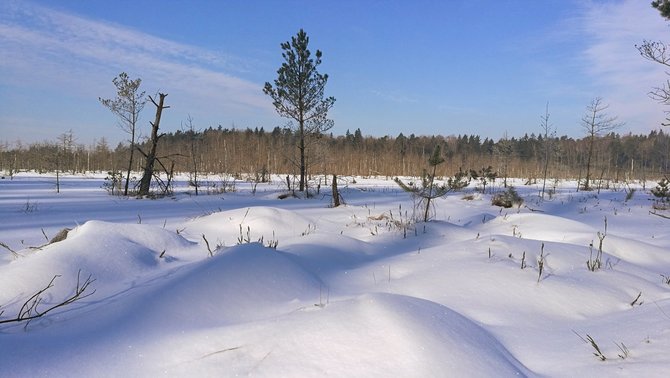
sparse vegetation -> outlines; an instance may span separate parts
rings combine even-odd
[[[0,242],[0,247],[2,247],[7,250],[12,254],[14,258],[18,258],[19,256],[20,255],[6,244],[2,242]]]
[[[44,303],[49,302],[47,292],[54,287],[54,283],[61,275],[54,275],[47,285],[33,294],[25,300],[15,316],[4,319],[0,318],[0,324],[25,322],[24,328],[26,328],[32,320],[42,317],[54,310],[71,304],[86,298],[94,294],[96,289],[89,290],[90,285],[95,281],[90,274],[83,282],[81,279],[81,269],[77,275],[77,279],[75,287],[72,294],[56,303],[45,307]],[[4,315],[4,310],[0,310],[0,316]]]
[[[499,175],[494,171],[492,166],[486,166],[488,167],[483,167],[478,171],[470,170],[470,177],[474,180],[478,180],[481,185],[481,192],[486,194],[486,188],[488,184],[494,183],[497,176]]]
[[[602,361],[606,361],[607,359],[605,355],[602,352],[599,346],[596,342],[591,336],[587,334],[586,337],[587,340],[593,348],[594,350],[593,355],[595,356]]]
[[[654,130],[645,135],[615,132],[620,124],[599,96],[571,115],[564,89],[583,92],[594,83],[557,80],[576,67],[557,67],[557,60],[581,53],[614,69],[594,69],[616,106],[633,97],[631,80],[611,80],[632,65],[615,45],[626,39],[613,32],[638,27],[642,18],[628,1],[568,8],[532,2],[514,6],[513,17],[491,8],[422,4],[420,11],[395,4],[378,12],[352,9],[351,4],[273,3],[228,7],[194,5],[175,22],[130,29],[117,19],[101,20],[95,5],[71,14],[65,6],[15,2],[0,7],[3,41],[9,113],[0,115],[7,141],[0,141],[0,170],[16,180],[0,180],[0,250],[0,289],[0,371],[14,376],[99,374],[145,376],[161,374],[296,376],[315,374],[377,376],[447,375],[462,376],[654,376],[670,369],[668,322],[670,283],[668,255],[670,240],[665,219],[670,219],[670,133]],[[259,87],[257,69],[267,69],[266,40],[250,41],[248,37],[276,38],[289,20],[319,25],[328,47],[345,54],[332,61],[339,95],[352,95],[336,117],[328,119],[336,99],[325,94],[328,75],[321,73],[322,51],[312,49],[304,29],[277,46],[278,70],[272,80]],[[560,43],[558,55],[524,44],[513,54],[505,54],[509,35],[494,35],[501,48],[473,38],[493,19],[514,24],[519,13],[534,21],[511,25],[540,42],[567,18],[582,43]],[[122,66],[170,89],[176,114],[165,113],[164,92],[148,97],[124,71],[112,80],[116,94],[93,103],[122,128],[123,143],[110,135],[110,143],[94,128],[101,123],[80,98],[110,83],[99,77]],[[525,130],[518,109],[535,107],[545,91],[557,97],[560,123],[581,116],[582,137],[556,136],[547,105],[538,130]],[[39,127],[88,127],[78,143],[71,130],[44,143],[8,142],[27,130],[39,131]],[[670,68],[670,44],[647,42],[638,50],[646,58]],[[195,43],[186,32],[207,13],[217,16],[218,23],[194,28],[214,37]],[[205,126],[196,131],[190,116],[178,132],[178,117],[196,111]],[[670,106],[669,81],[650,96]],[[465,43],[430,43],[429,37],[455,34]],[[148,101],[156,107],[156,117],[140,122],[139,113]],[[654,0],[651,4],[670,20],[670,0]],[[355,129],[335,136],[333,119]],[[267,113],[268,102],[286,123],[277,125]],[[648,126],[623,106],[622,113],[649,130]],[[582,344],[564,331],[579,326]],[[442,48],[446,53],[423,55],[426,46]],[[523,81],[543,71],[551,80]],[[170,116],[168,130],[158,130],[161,117]],[[536,54],[534,63],[507,61]],[[445,23],[426,11],[458,20]],[[241,29],[215,33],[217,25]],[[365,135],[357,125],[370,125],[372,135]],[[402,127],[407,134],[383,135]]]
[[[540,255],[537,260],[538,272],[538,277],[537,282],[539,283],[542,278],[542,277],[544,270],[545,262],[546,262],[544,254],[544,243],[542,243],[541,247],[541,251]]]
[[[492,201],[493,205],[505,208],[510,208],[514,206],[518,207],[522,205],[524,201],[519,195],[516,190],[513,186],[508,186],[507,190],[503,192],[497,194],[493,196]]]
[[[657,184],[657,186],[651,189],[651,193],[662,202],[668,202],[670,199],[670,181],[666,178],[662,178]]]
[[[629,357],[630,353],[629,349],[626,346],[623,342],[619,343],[614,342],[614,344],[618,347],[621,352],[617,355],[622,359],[625,359]]]
[[[423,214],[422,218],[423,222],[429,221],[429,212],[431,208],[431,201],[444,195],[452,189],[447,185],[443,184],[438,184],[435,182],[437,166],[445,162],[439,144],[435,148],[428,162],[431,172],[424,170],[421,180],[421,187],[411,182],[405,183],[400,179],[396,177],[395,182],[404,190],[419,199],[417,206],[423,206]]]
[[[123,181],[123,177],[121,171],[108,171],[103,183],[102,187],[111,195],[120,195]]]
[[[588,270],[594,272],[602,268],[603,248],[603,242],[607,234],[607,219],[605,216],[604,221],[604,230],[602,233],[598,230],[597,235],[599,241],[598,248],[595,258],[594,259],[593,252],[593,242],[589,245],[590,251],[590,255],[589,259],[586,263]]]
[[[642,299],[641,301],[642,292],[639,292],[639,293],[635,298],[630,304],[631,307],[633,307],[636,305],[642,305],[643,303]]]
[[[38,209],[38,202],[31,201],[30,199],[27,199],[24,205],[23,204],[22,212],[23,212],[27,214],[36,212]]]

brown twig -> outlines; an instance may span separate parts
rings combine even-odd
[[[81,270],[79,270],[77,276],[77,283],[73,294],[60,302],[44,309],[38,309],[44,298],[43,294],[54,286],[55,280],[61,275],[55,275],[45,287],[37,291],[24,302],[17,314],[16,317],[7,319],[0,319],[0,324],[15,322],[26,322],[25,328],[31,320],[41,317],[58,308],[71,304],[94,294],[96,290],[86,293],[89,287],[95,280],[90,275],[81,283]]]
[[[658,216],[666,219],[670,219],[670,216],[667,216],[662,214],[656,213],[658,212],[649,211],[650,214]]]

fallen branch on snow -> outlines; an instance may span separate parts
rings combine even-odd
[[[77,283],[73,294],[61,301],[44,309],[39,308],[44,299],[44,293],[54,286],[55,281],[61,275],[55,275],[45,287],[39,290],[27,299],[25,301],[15,317],[6,319],[0,319],[0,324],[16,322],[26,322],[25,329],[31,320],[41,317],[58,308],[68,305],[92,295],[96,292],[94,288],[91,292],[87,292],[90,286],[95,280],[90,275],[81,283],[81,270],[79,270],[77,276]],[[5,312],[0,310],[0,316]]]

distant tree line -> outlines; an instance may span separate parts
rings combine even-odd
[[[477,170],[490,166],[502,177],[534,179],[542,178],[546,162],[549,178],[585,178],[589,149],[593,149],[591,167],[593,179],[621,180],[630,179],[656,180],[670,172],[670,136],[662,131],[652,131],[647,135],[620,134],[612,132],[592,139],[589,135],[579,140],[565,136],[548,138],[533,134],[496,140],[475,135],[441,136],[417,136],[413,134],[381,137],[366,136],[358,129],[345,135],[321,134],[310,144],[307,164],[310,175],[325,174],[368,176],[417,176],[421,174],[433,150],[439,145],[445,162],[438,167],[437,175],[450,176],[459,170]],[[193,128],[166,133],[162,138],[156,155],[169,157],[175,172],[198,172],[216,174],[228,174],[266,178],[271,174],[300,175],[300,154],[294,147],[300,141],[295,129],[276,127],[269,132],[262,128],[231,129],[220,127],[198,131]],[[41,172],[56,171],[78,173],[90,171],[125,171],[131,149],[128,144],[121,143],[112,148],[104,138],[89,146],[78,144],[71,131],[62,135],[57,141],[26,144],[18,142],[12,145],[7,142],[0,144],[0,170],[9,175],[18,171],[35,170]],[[142,172],[144,162],[136,161],[132,171]],[[149,140],[139,144],[144,151],[149,149]],[[549,144],[551,153],[546,153]]]
[[[653,131],[646,135],[621,135],[613,131],[621,126],[616,117],[606,113],[608,106],[598,96],[587,107],[581,123],[586,135],[582,138],[557,137],[549,118],[549,105],[541,119],[541,133],[495,140],[474,135],[442,136],[426,136],[406,135],[375,137],[363,135],[360,129],[338,136],[327,133],[334,124],[326,115],[336,99],[323,95],[328,76],[317,71],[323,54],[317,49],[313,59],[308,48],[309,39],[302,29],[289,41],[281,44],[283,61],[274,84],[266,82],[263,91],[270,96],[279,115],[290,120],[286,127],[276,127],[269,132],[263,128],[231,129],[220,127],[197,130],[190,115],[180,131],[168,133],[158,133],[161,110],[170,107],[163,105],[163,93],[158,103],[149,97],[157,109],[150,140],[136,141],[136,123],[138,115],[147,100],[139,89],[140,79],[131,80],[124,72],[113,80],[118,95],[111,99],[100,98],[101,103],[119,118],[119,125],[131,138],[113,149],[104,138],[90,146],[78,145],[72,131],[64,133],[55,141],[29,144],[0,142],[0,170],[10,176],[19,171],[34,170],[41,172],[109,172],[116,180],[126,173],[124,193],[128,195],[129,174],[143,172],[139,194],[147,194],[152,175],[160,182],[153,166],[156,161],[168,176],[180,172],[189,173],[191,181],[197,188],[198,178],[205,174],[230,174],[263,182],[272,174],[287,175],[287,184],[291,186],[290,177],[299,177],[299,192],[309,185],[310,177],[321,174],[344,176],[422,176],[427,161],[440,162],[431,166],[429,192],[433,193],[432,177],[468,173],[474,176],[501,177],[505,186],[509,177],[526,178],[529,182],[542,181],[543,194],[547,179],[579,179],[583,189],[590,189],[606,180],[655,180],[667,177],[670,163],[670,139],[663,131]],[[670,67],[670,50],[665,43],[646,41],[637,47],[642,57]],[[670,104],[670,87],[664,85],[649,92],[652,98],[666,105]],[[666,18],[670,18],[670,0],[658,0],[651,3]],[[146,158],[144,164],[132,156],[137,150]],[[431,155],[440,150],[440,157]]]

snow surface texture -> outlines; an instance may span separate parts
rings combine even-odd
[[[91,295],[30,322],[0,324],[0,375],[4,377],[49,376],[377,376],[381,377],[508,376],[668,376],[670,359],[670,220],[650,214],[652,197],[640,188],[629,202],[624,191],[615,187],[600,192],[575,192],[576,183],[561,183],[552,197],[540,201],[536,185],[516,187],[526,201],[523,207],[503,210],[490,204],[491,195],[477,193],[471,188],[435,201],[434,218],[430,223],[412,223],[413,200],[388,180],[358,178],[341,189],[347,205],[330,209],[328,196],[279,200],[281,177],[276,184],[259,184],[254,194],[249,184],[239,182],[234,193],[194,196],[182,185],[172,197],[155,200],[114,197],[101,190],[101,177],[65,177],[58,195],[52,177],[26,174],[0,181],[0,242],[17,253],[0,246],[0,320],[15,317],[24,302],[58,276],[37,308],[46,308],[72,295],[78,278],[92,277]],[[591,272],[585,262],[598,253],[599,235],[604,234],[602,268]],[[64,228],[72,228],[65,240],[47,245],[47,241]],[[596,343],[605,359],[601,361],[588,337]]]

